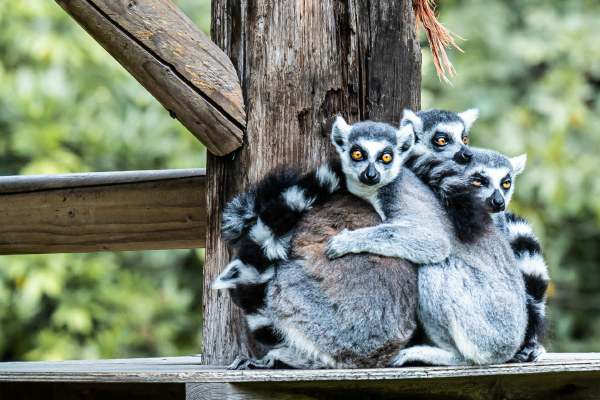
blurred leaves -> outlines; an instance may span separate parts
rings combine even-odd
[[[554,296],[550,299],[551,349],[557,351],[600,351],[600,287],[600,146],[600,34],[600,2],[580,0],[553,0],[503,1],[450,0],[441,2],[440,19],[452,30],[468,40],[460,44],[465,54],[452,54],[458,74],[450,86],[438,82],[427,51],[423,52],[424,57],[423,108],[435,107],[459,110],[475,106],[480,108],[481,115],[472,132],[474,145],[493,148],[512,156],[525,152],[529,155],[527,170],[517,181],[515,203],[511,207],[529,218],[540,236],[556,287]]]
[[[206,162],[204,148],[114,60],[53,1],[33,0],[22,2],[0,0],[0,156],[0,175],[200,167]],[[201,318],[202,252],[189,250],[136,253],[67,254],[0,257],[0,360],[27,359],[99,358],[191,354],[200,352]],[[190,0],[180,3],[206,24],[209,20],[210,4],[205,1],[199,6]]]

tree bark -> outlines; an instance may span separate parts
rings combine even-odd
[[[418,108],[420,100],[420,77],[421,55],[415,32],[415,23],[411,0],[334,0],[281,2],[273,0],[213,0],[212,23],[212,38],[231,58],[241,80],[247,114],[247,128],[243,147],[232,156],[223,157],[209,156],[207,168],[208,190],[207,260],[205,265],[203,355],[207,364],[228,364],[238,353],[252,353],[252,345],[244,333],[245,327],[239,311],[224,292],[210,290],[211,282],[229,260],[230,255],[219,234],[222,206],[234,195],[280,164],[296,166],[306,170],[317,166],[334,153],[328,137],[331,118],[339,113],[352,122],[368,118],[398,124],[403,108]]]

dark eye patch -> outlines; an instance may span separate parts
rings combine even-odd
[[[451,136],[444,132],[438,131],[436,132],[435,132],[431,140],[432,144],[434,145],[436,149],[441,151],[443,149],[448,145],[452,143],[453,141]]]
[[[358,145],[353,145],[350,150],[351,153],[356,151],[360,151],[363,155],[365,158],[368,154],[368,152],[364,149]]]
[[[482,186],[487,186],[489,182],[489,180],[486,176],[479,173],[476,173],[471,176],[471,180],[477,180],[481,182]]]

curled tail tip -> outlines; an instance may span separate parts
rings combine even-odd
[[[254,196],[252,192],[244,192],[233,198],[226,206],[223,212],[221,231],[223,237],[228,241],[233,241],[239,239],[243,233],[249,226],[252,221],[256,218],[255,205]]]

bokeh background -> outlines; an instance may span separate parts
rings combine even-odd
[[[527,151],[530,160],[524,175],[517,180],[515,210],[529,217],[542,240],[554,283],[550,290],[548,347],[554,351],[600,351],[600,44],[600,5],[599,1],[440,0],[440,20],[466,40],[459,42],[465,53],[451,52],[458,73],[450,85],[438,82],[424,41],[423,108],[437,107],[458,110],[479,106],[482,116],[473,129],[473,144],[516,155]],[[203,147],[178,123],[92,39],[51,0],[10,1],[0,0],[0,175],[197,167],[205,165]],[[0,361],[177,355],[201,352],[201,307],[202,251],[171,251],[15,256],[0,257]],[[210,30],[210,0],[181,0],[177,2],[206,33]]]

